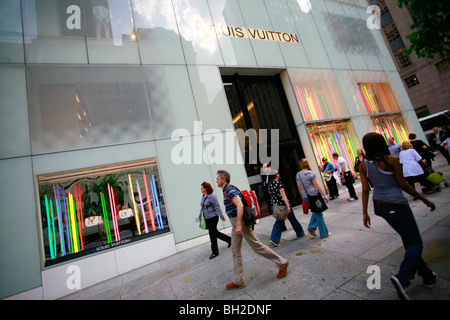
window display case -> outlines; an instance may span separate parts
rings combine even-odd
[[[125,163],[53,174],[38,176],[41,226],[45,267],[82,256],[99,252],[170,231],[167,217],[161,183],[155,158],[151,160]]]

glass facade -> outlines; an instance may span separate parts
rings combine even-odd
[[[236,107],[228,98],[223,76],[275,76],[281,79],[278,89],[287,108],[285,114],[270,114],[270,86],[246,87],[247,105],[255,127],[280,130],[282,136],[297,143],[288,147],[317,159],[337,149],[353,160],[361,138],[369,130],[375,130],[402,140],[407,132],[421,130],[379,29],[367,29],[366,1],[353,1],[360,5],[334,0],[314,0],[310,9],[297,0],[1,0],[0,5],[0,129],[0,164],[2,184],[0,191],[4,212],[16,212],[14,216],[4,214],[0,215],[2,248],[0,298],[40,287],[45,297],[54,297],[68,292],[64,281],[46,282],[42,273],[54,275],[70,261],[113,259],[118,266],[110,276],[151,262],[197,242],[205,233],[193,221],[199,210],[201,182],[206,181],[214,185],[218,168],[228,170],[235,185],[247,190],[255,181],[249,177],[240,153],[234,153],[235,163],[211,161],[216,155],[204,151],[199,159],[197,152],[207,149],[218,135],[227,136],[241,120],[242,104]],[[150,198],[159,196],[163,228],[154,237],[149,222],[149,206],[139,207],[144,202],[145,182],[148,186]],[[134,238],[128,221],[112,214],[125,205],[140,216]],[[298,160],[292,153],[286,153],[280,164],[295,172]],[[180,164],[173,160],[173,152],[182,144],[188,146],[184,150],[187,163]],[[117,185],[97,193],[93,188],[112,177],[117,179]],[[138,180],[143,202],[138,195],[124,204],[119,191],[130,194],[138,192]],[[165,243],[156,249],[138,253],[136,247]],[[238,137],[232,136],[230,143],[235,151],[240,151]],[[228,220],[219,224],[219,229],[230,227]],[[113,245],[119,239],[131,239],[122,245]],[[16,243],[10,240],[17,234],[22,235]],[[151,190],[152,176],[158,189]],[[220,203],[223,199],[220,190],[216,190]],[[47,286],[63,286],[52,291]],[[174,131],[183,132],[174,139]],[[72,251],[75,241],[78,252]]]

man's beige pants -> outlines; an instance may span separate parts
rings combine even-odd
[[[229,218],[232,225],[232,232],[231,236],[232,240],[231,245],[234,267],[234,274],[235,278],[234,283],[238,285],[242,285],[245,284],[245,280],[244,276],[242,254],[241,250],[242,242],[243,237],[249,245],[255,252],[264,257],[272,261],[277,265],[278,269],[283,268],[288,261],[277,254],[267,246],[260,242],[260,241],[256,236],[253,230],[242,222],[242,236],[236,236],[235,230],[237,221],[237,217],[232,217],[234,218]]]

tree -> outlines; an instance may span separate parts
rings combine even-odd
[[[399,7],[406,5],[414,18],[415,22],[411,26],[412,33],[405,37],[411,42],[411,46],[406,50],[406,54],[411,54],[414,50],[418,57],[432,58],[436,55],[439,55],[443,58],[450,58],[450,0],[398,0]]]

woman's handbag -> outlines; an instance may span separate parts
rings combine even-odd
[[[288,207],[286,206],[275,204],[274,203],[273,214],[274,218],[277,220],[286,220],[287,218],[288,211]]]
[[[328,182],[329,181],[330,181],[333,176],[331,172],[329,171],[325,171],[323,174],[324,180]]]
[[[306,215],[308,215],[310,207],[309,206],[304,199],[303,201],[302,199],[302,203],[303,213]]]
[[[200,222],[199,225],[199,227],[204,230],[208,229],[206,227],[206,221],[204,217],[203,211],[202,210]]]
[[[120,219],[132,218],[131,217],[133,216],[133,212],[132,209],[127,208],[127,206],[123,206],[122,208],[123,209],[119,211],[119,215]]]
[[[317,193],[319,194],[312,196],[307,194],[309,202],[309,206],[312,212],[320,213],[328,209],[327,205],[326,205],[325,201],[320,193]]]
[[[327,205],[326,205],[325,201],[321,195],[319,191],[317,195],[312,196],[308,194],[301,178],[300,176],[300,181],[303,187],[308,198],[309,203],[309,207],[313,213],[319,213],[324,211],[328,209]]]

